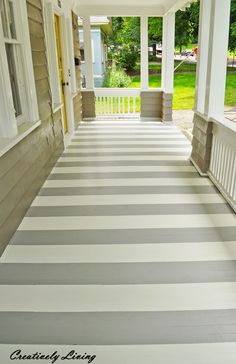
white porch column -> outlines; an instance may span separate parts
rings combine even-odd
[[[207,79],[208,56],[209,42],[210,23],[211,13],[211,0],[201,1],[200,6],[199,30],[198,49],[197,74],[196,78],[195,97],[195,110],[204,115],[205,109],[206,85]]]
[[[225,88],[226,84],[227,62],[229,28],[230,14],[231,0],[212,0],[209,41],[208,68],[206,92],[205,113],[208,117],[221,118],[224,114],[224,110]]]
[[[206,173],[209,169],[211,157],[213,123],[212,124],[211,119],[222,120],[224,116],[224,106],[225,92],[228,43],[229,28],[230,10],[231,0],[201,0],[199,35],[199,45],[196,88],[194,122],[192,146],[193,146],[191,158],[192,161],[201,173]]]
[[[162,88],[163,92],[162,109],[162,121],[172,121],[172,105],[173,101],[174,81],[174,62],[175,40],[175,12],[168,12],[163,18],[163,28],[162,51]]]
[[[86,89],[91,90],[94,88],[93,71],[92,52],[92,45],[91,34],[90,21],[90,17],[83,17],[83,24],[84,42],[84,46],[85,66],[85,71],[86,85]]]
[[[175,12],[170,12],[163,17],[163,28],[162,51],[162,88],[165,93],[169,94],[173,94],[174,84],[174,62],[175,40]]]
[[[140,22],[141,21],[140,27],[141,31],[141,88],[144,89],[148,89],[149,85],[149,73],[148,54],[148,17],[146,16],[141,16]]]
[[[224,106],[227,60],[228,43],[230,10],[230,0],[207,0],[201,1],[199,35],[199,44],[198,61],[196,86],[195,105],[195,111],[201,113],[207,120],[211,117],[218,118],[222,118],[224,111]]]

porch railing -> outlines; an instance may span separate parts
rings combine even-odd
[[[99,89],[95,89],[95,95],[96,115],[101,116],[116,116],[120,117],[122,116],[127,117],[128,116],[134,117],[138,117],[140,112],[140,89],[122,88],[117,89],[113,88],[101,88]]]
[[[236,150],[235,137],[236,133],[231,130],[219,125],[214,124],[213,131],[213,139],[210,165],[209,174],[211,178],[234,209],[236,212]]]

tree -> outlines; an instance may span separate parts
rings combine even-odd
[[[231,11],[230,24],[229,41],[229,49],[231,52],[235,52],[236,50],[236,0],[232,0],[231,3]]]
[[[162,18],[158,17],[149,17],[148,24],[148,31],[149,43],[153,48],[153,54],[155,57],[156,53],[156,44],[162,42]]]
[[[200,6],[200,2],[198,0],[196,3],[192,3],[191,6],[184,11],[179,10],[176,14],[175,40],[175,44],[180,48],[180,52],[182,51],[182,47],[187,45],[191,43],[197,43],[198,35],[199,13]]]
[[[113,17],[112,20],[113,28],[113,32],[109,38],[108,42],[109,50],[109,59],[116,62],[118,66],[125,69],[129,71],[133,70],[139,58],[140,38],[140,19],[136,17]]]

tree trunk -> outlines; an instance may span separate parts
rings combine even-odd
[[[152,45],[153,49],[153,55],[156,56],[156,52],[157,46],[156,48],[156,43],[155,43]]]

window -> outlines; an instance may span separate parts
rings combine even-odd
[[[81,44],[80,50],[81,62],[84,62],[85,60],[84,49],[82,45]]]
[[[12,95],[15,113],[18,123],[22,122],[23,118],[23,100],[21,99],[23,94],[23,85],[22,68],[20,67],[21,61],[20,53],[21,51],[21,44],[18,40],[15,23],[15,20],[13,8],[13,4],[11,0],[1,0],[1,14],[3,29],[5,48],[8,66]]]
[[[36,94],[30,45],[28,23],[26,5],[25,1],[5,0],[0,0],[0,81],[1,87],[0,98],[2,98],[3,106],[1,103],[0,118],[0,137],[13,137],[17,134],[18,126],[26,122],[38,121],[38,111]]]

